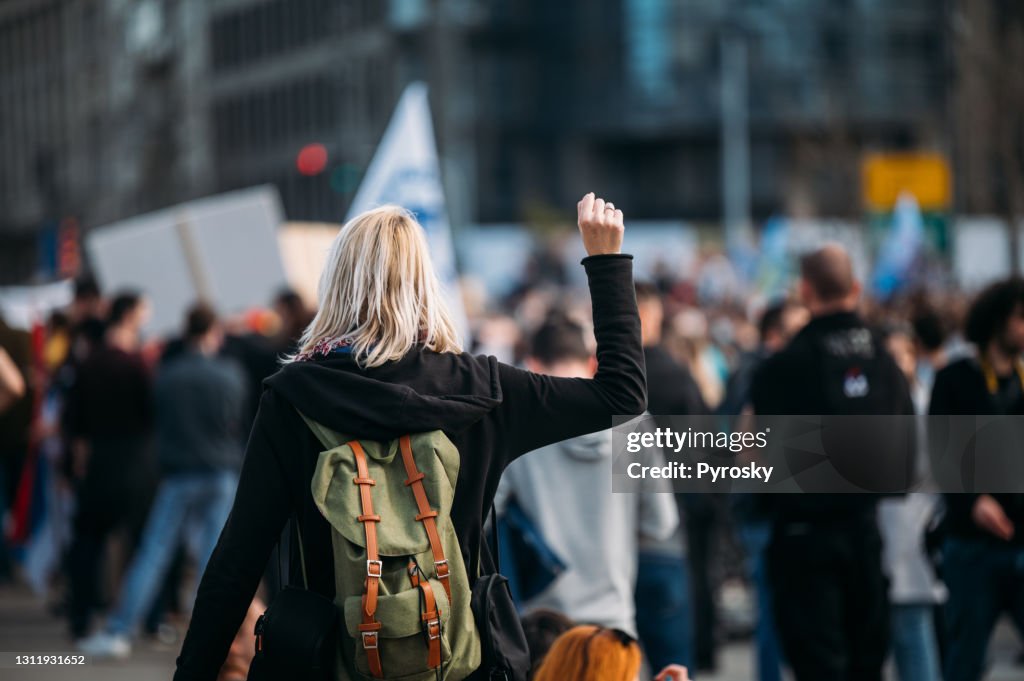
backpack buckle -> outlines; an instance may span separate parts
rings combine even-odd
[[[436,576],[440,579],[445,578],[449,576],[448,559],[443,559],[440,561],[434,561],[435,569]]]
[[[380,578],[382,574],[382,561],[378,560],[367,560],[367,576],[369,577]],[[376,567],[376,572],[372,571],[374,566]]]
[[[373,650],[378,648],[377,632],[373,631],[364,631],[362,634],[362,643],[365,650]]]
[[[428,640],[438,640],[441,636],[441,630],[439,618],[434,618],[426,621]],[[432,633],[436,631],[436,634]]]

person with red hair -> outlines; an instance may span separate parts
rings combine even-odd
[[[638,642],[623,631],[592,625],[579,625],[565,632],[554,643],[533,677],[533,681],[635,681],[640,670],[642,656]],[[687,669],[679,665],[669,665],[655,677],[655,681],[689,681]]]

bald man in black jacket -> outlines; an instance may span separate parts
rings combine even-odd
[[[840,680],[857,681],[880,681],[888,643],[887,587],[881,563],[881,540],[876,521],[876,494],[771,494],[765,501],[773,514],[773,537],[767,552],[768,572],[774,594],[775,618],[784,651],[798,681]],[[856,313],[860,292],[848,254],[839,245],[829,245],[802,257],[800,295],[813,317],[784,350],[767,359],[756,373],[752,387],[752,402],[757,415],[879,415],[914,414],[907,381],[882,345]]]

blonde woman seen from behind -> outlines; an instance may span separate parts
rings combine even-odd
[[[312,475],[322,447],[299,413],[333,430],[361,440],[388,442],[406,434],[442,430],[458,451],[460,463],[449,514],[471,584],[481,566],[482,526],[503,469],[520,455],[554,442],[611,427],[613,415],[639,415],[646,407],[646,384],[632,274],[632,257],[620,253],[624,229],[622,211],[590,193],[577,204],[578,224],[588,255],[582,262],[589,280],[599,367],[592,379],[546,377],[463,351],[430,259],[422,229],[410,212],[394,206],[380,207],[353,218],[338,232],[319,284],[320,305],[294,356],[267,381],[247,448],[233,508],[200,583],[189,630],[177,661],[176,681],[196,681],[214,678],[246,613],[272,549],[290,516],[296,516],[303,541],[308,589],[335,599],[335,570],[330,528],[309,493]],[[290,574],[299,574],[297,554],[292,556]],[[466,678],[485,678],[483,668]]]

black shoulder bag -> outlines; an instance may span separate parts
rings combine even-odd
[[[471,606],[481,639],[481,669],[491,681],[525,681],[531,665],[531,660],[527,642],[506,578],[500,574],[500,557],[498,553],[496,515],[492,504],[491,513],[491,531],[493,547],[494,569],[488,574],[480,574],[472,589]]]
[[[298,519],[293,517],[297,534],[303,582],[303,588],[285,586],[258,620],[254,630],[256,653],[247,676],[248,681],[334,681],[337,641],[340,616],[338,609],[332,600],[308,589],[303,544]],[[277,555],[280,562],[280,541]]]

